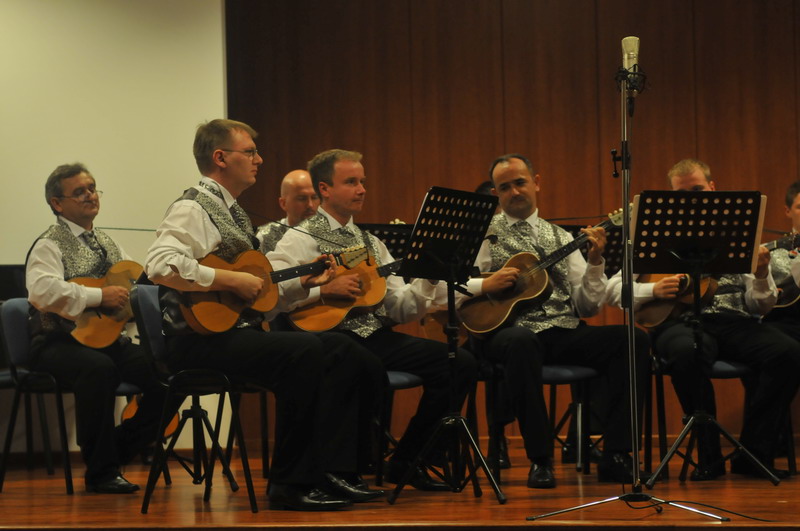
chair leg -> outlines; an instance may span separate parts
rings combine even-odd
[[[666,416],[664,390],[663,374],[659,373],[655,374],[656,394],[656,400],[659,449],[659,462],[663,461],[667,454]],[[669,467],[664,467],[661,473],[661,477],[666,480],[669,476]]]
[[[797,473],[797,467],[795,451],[795,445],[791,415],[791,411],[787,412],[786,431],[785,440],[786,438],[786,450],[789,474],[796,475]]]
[[[47,418],[45,402],[45,398],[41,393],[37,393],[37,407],[39,414],[41,434],[42,438],[45,457],[46,467],[48,475],[53,475],[54,471],[53,454],[50,440],[49,425]]]
[[[63,463],[67,493],[71,495],[74,492],[68,444],[63,399],[62,393],[60,391],[56,391],[55,395],[59,420],[59,428],[62,452],[63,459]]]
[[[240,420],[239,411],[240,394],[235,401],[232,398],[232,410],[231,419],[239,444],[239,450],[249,499],[252,513],[257,513],[258,509],[249,463],[246,450],[245,440]]]
[[[21,393],[19,388],[16,388],[12,402],[11,413],[9,419],[4,443],[2,456],[0,459],[0,492],[2,492],[8,461],[8,456],[10,451],[20,400]]]
[[[28,470],[33,470],[35,466],[33,459],[33,441],[32,418],[32,406],[30,393],[26,391],[23,396],[24,408],[25,429],[26,461],[26,466]],[[37,394],[37,396],[41,396],[41,394]]]
[[[389,447],[396,442],[391,435],[391,423],[394,393],[393,389],[387,389],[385,394],[383,407],[378,424],[379,433],[378,446],[378,454],[375,467],[376,485],[383,486],[383,480],[385,459],[389,457],[392,451]]]
[[[267,391],[262,391],[259,393],[260,403],[261,444],[262,462],[262,476],[265,480],[269,478],[270,462],[269,432],[268,415],[268,408]]]
[[[166,448],[160,443],[156,444],[155,450],[146,485],[141,510],[141,514],[147,514],[151,497],[158,479],[161,474],[162,470],[166,471],[166,463],[167,457],[173,450],[186,422],[188,418],[184,413],[181,417],[177,427],[171,438],[169,443]],[[167,404],[171,403],[174,397],[173,389],[168,388],[164,403],[162,414],[157,433],[163,434],[171,419]]]

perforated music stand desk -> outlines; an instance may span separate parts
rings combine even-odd
[[[456,411],[453,366],[458,344],[458,322],[455,311],[454,290],[465,291],[457,285],[466,282],[497,206],[498,199],[494,196],[432,186],[427,193],[411,234],[398,276],[446,281],[448,294],[448,323],[445,329],[448,339],[448,353],[451,371],[451,414],[438,422],[431,436],[414,462],[389,496],[388,503],[393,503],[417,466],[422,463],[446,427],[455,427],[461,443],[467,450],[466,463],[470,473],[463,482],[454,475],[446,477],[454,491],[460,491],[471,480],[476,497],[482,494],[477,481],[477,470],[472,455],[486,475],[500,503],[505,503],[506,498],[490,471],[464,418]]]
[[[412,225],[403,223],[393,224],[379,224],[357,223],[358,227],[365,231],[370,233],[382,241],[387,247],[392,256],[396,259],[402,257],[405,253],[408,241],[410,237],[413,227]]]
[[[741,274],[753,273],[756,268],[767,197],[755,191],[721,192],[697,191],[646,191],[634,198],[632,242],[633,250],[633,273],[684,274],[688,273],[692,276],[694,345],[697,350],[702,349],[702,343],[700,280],[702,275]],[[763,464],[713,418],[705,412],[697,411],[690,415],[682,431],[645,485],[651,489],[656,479],[673,456],[696,423],[710,423],[776,485],[780,481]],[[695,440],[692,434],[681,474],[684,479]]]
[[[699,265],[703,274],[726,274],[749,273],[755,272],[767,198],[756,191],[720,192],[698,191],[645,191],[635,197],[632,222],[633,273],[659,273],[666,274],[693,273],[686,266]]]

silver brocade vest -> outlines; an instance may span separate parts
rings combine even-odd
[[[36,241],[40,239],[49,239],[57,245],[62,255],[62,262],[64,269],[64,280],[82,277],[99,278],[104,276],[112,265],[122,260],[122,254],[118,247],[110,237],[99,229],[93,231],[97,240],[106,252],[105,258],[96,253],[81,242],[64,222],[60,220],[47,229]],[[41,323],[41,330],[46,333],[52,333],[58,331],[70,332],[75,326],[73,322],[63,318],[54,313],[32,310],[32,316],[38,313]]]
[[[372,239],[375,237],[356,228],[356,235],[346,235],[331,229],[328,219],[323,214],[317,214],[301,222],[299,226],[311,235],[317,243],[321,253],[331,253],[340,252],[343,248],[360,245],[365,245],[370,253],[374,258],[377,266],[381,266],[377,243]],[[380,328],[394,324],[387,314],[382,304],[376,310],[369,312],[352,311],[335,329],[348,330],[364,338],[368,337]]]
[[[737,315],[745,317],[752,317],[752,315],[747,309],[745,301],[745,283],[744,276],[739,274],[723,275],[717,279],[717,287],[713,297],[711,303],[702,308],[702,315],[717,314]],[[680,315],[682,317],[691,315],[691,308]]]
[[[261,243],[260,248],[261,252],[265,254],[274,251],[274,250],[278,243],[289,229],[287,226],[276,223],[270,223],[259,227],[257,235]]]
[[[796,259],[794,255],[789,255],[789,250],[781,248],[776,248],[770,252],[770,267],[773,278],[777,286],[781,286],[793,282],[791,271],[791,265],[793,260]]]
[[[576,316],[570,301],[571,295],[571,287],[567,279],[568,270],[566,261],[562,260],[551,267],[548,272],[553,291],[549,298],[521,307],[512,325],[529,329],[536,333],[554,327],[574,329],[579,325],[580,319]],[[521,252],[531,252],[541,259],[567,244],[571,239],[568,232],[542,219],[538,219],[536,248],[531,250],[531,242],[526,241],[517,230],[508,225],[506,218],[503,214],[498,214],[493,217],[488,232],[498,235],[495,243],[489,243],[491,259],[491,271],[496,271],[502,268],[511,257]]]
[[[190,188],[177,200],[194,200],[202,207],[220,233],[222,241],[212,253],[228,262],[232,262],[242,253],[255,248],[254,234],[251,226],[249,233],[238,226],[231,217],[230,213],[207,195],[194,188]],[[160,300],[163,310],[165,335],[172,335],[190,333],[191,331],[184,319],[178,305],[183,295],[179,292],[162,286],[162,295]],[[263,319],[263,315],[249,309],[245,309],[234,327],[238,328],[259,327]]]

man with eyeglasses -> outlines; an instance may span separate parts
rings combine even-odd
[[[75,394],[77,438],[86,467],[85,478],[86,491],[119,494],[137,491],[140,486],[127,482],[119,468],[156,439],[156,432],[165,394],[143,352],[123,333],[110,346],[95,349],[82,345],[70,333],[76,328],[75,321],[86,311],[113,313],[128,304],[129,290],[123,286],[87,287],[69,280],[81,277],[102,278],[115,263],[129,258],[110,236],[92,225],[99,211],[101,191],[97,190],[95,180],[83,164],[76,163],[58,166],[48,178],[45,187],[45,199],[58,220],[33,243],[26,261],[26,285],[29,293],[28,298],[34,309],[31,318],[33,369],[52,374],[61,384]],[[145,392],[136,415],[115,428],[115,392],[121,380],[136,385]]]
[[[276,439],[268,491],[270,509],[330,510],[376,499],[384,491],[370,490],[358,472],[364,470],[372,429],[371,420],[380,399],[386,375],[380,364],[351,341],[334,335],[263,331],[262,323],[267,316],[246,308],[235,327],[225,332],[203,335],[190,330],[176,303],[162,299],[170,369],[212,368],[270,389],[277,398]],[[207,291],[230,291],[246,302],[255,300],[263,286],[263,278],[247,272],[208,267],[198,262],[210,253],[232,264],[242,252],[258,249],[259,244],[249,218],[235,199],[254,183],[262,160],[254,142],[257,133],[248,125],[238,121],[218,119],[198,126],[194,143],[194,154],[202,178],[169,207],[147,256],[145,271],[151,280],[176,292]],[[296,287],[302,292],[328,281],[335,271],[332,264],[320,275],[301,277]],[[287,311],[284,300],[279,300],[277,310]],[[331,256],[319,256],[316,260],[330,260]]]

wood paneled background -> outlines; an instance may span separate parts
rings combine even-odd
[[[620,144],[620,98],[613,78],[621,63],[620,39],[631,34],[641,38],[640,67],[648,76],[647,90],[638,97],[631,130],[632,192],[666,188],[666,171],[679,159],[696,156],[710,164],[718,190],[759,190],[769,197],[766,227],[779,232],[790,228],[782,207],[784,190],[798,176],[798,66],[800,59],[800,0],[663,0],[659,2],[607,0],[227,0],[226,15],[229,117],[250,123],[261,133],[257,144],[265,159],[257,184],[241,198],[246,209],[272,219],[281,217],[276,201],[281,177],[324,149],[337,147],[362,151],[368,180],[368,198],[358,222],[385,222],[397,218],[412,222],[428,187],[435,185],[470,190],[486,178],[489,162],[506,151],[527,153],[541,177],[540,214],[547,218],[589,218],[582,223],[594,222],[621,205],[621,181],[613,178],[610,150]],[[736,428],[741,411],[720,412],[721,419]],[[719,389],[736,400],[742,395],[737,384]],[[619,322],[619,316],[611,310],[594,322]]]

